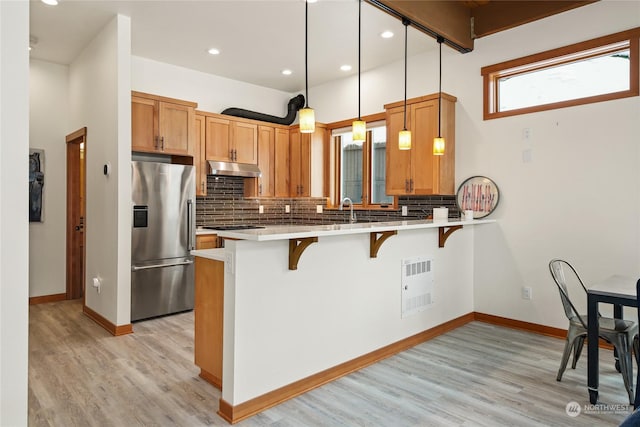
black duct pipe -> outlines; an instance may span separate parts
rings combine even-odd
[[[274,123],[285,125],[290,125],[295,120],[298,110],[304,106],[305,100],[304,95],[300,94],[288,101],[288,114],[284,117],[279,117],[271,115],[238,108],[226,108],[221,114],[229,115],[239,117]]]

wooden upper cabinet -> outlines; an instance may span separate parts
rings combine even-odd
[[[257,164],[258,160],[257,144],[258,138],[258,125],[254,123],[245,122],[217,114],[207,113],[206,122],[206,156],[207,160],[212,160],[243,163],[253,164]]]
[[[161,150],[168,153],[182,155],[193,155],[195,132],[195,121],[194,108],[186,106],[164,102],[159,102],[159,124],[161,143]]]
[[[205,134],[206,118],[202,115],[196,113],[195,118],[194,159],[193,161],[196,171],[196,196],[205,196],[207,193],[207,173],[208,171],[205,154]]]
[[[455,194],[455,106],[456,98],[446,94],[442,96],[442,125],[441,133],[446,142],[445,154],[441,156],[433,156],[433,139],[438,135],[438,94],[434,94],[407,100],[407,128],[412,134],[412,146],[410,150],[398,150],[398,132],[404,128],[404,111],[403,102],[386,105],[387,131],[386,170],[386,194],[391,195],[401,195],[412,194],[419,195],[442,194]]]
[[[133,151],[141,151],[152,152],[157,150],[158,142],[157,140],[158,136],[158,101],[150,99],[132,96],[132,104],[131,108],[132,114],[132,147]]]
[[[206,138],[205,150],[206,160],[231,161],[231,151],[230,134],[231,124],[230,120],[217,117],[206,116]]]
[[[195,142],[195,111],[196,103],[137,92],[132,92],[132,151],[158,153],[185,156],[194,156]]]
[[[290,133],[289,129],[275,128],[275,138],[274,175],[274,197],[290,197]]]
[[[232,149],[236,151],[233,152],[233,161],[240,163],[257,164],[258,162],[258,125],[251,123],[232,121],[231,133]]]
[[[326,154],[326,147],[328,144],[328,132],[325,125],[316,122],[316,129],[314,133],[309,134],[300,132],[297,126],[292,127],[290,131],[290,147],[289,151],[290,157],[290,197],[325,197],[324,157]]]
[[[275,127],[264,125],[259,125],[257,128],[258,133],[257,150],[257,163],[258,167],[261,172],[261,176],[257,178],[246,178],[244,186],[246,197],[274,197],[274,192],[275,170],[274,165],[275,161]]]

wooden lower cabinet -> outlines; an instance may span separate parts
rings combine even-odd
[[[201,235],[196,235],[196,249],[209,249],[218,248],[218,238],[216,234],[205,234]]]
[[[195,256],[195,296],[194,319],[195,326],[194,343],[195,364],[201,369],[199,376],[219,389],[222,389],[223,322],[224,288],[224,262]]]

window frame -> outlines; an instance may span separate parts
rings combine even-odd
[[[632,29],[554,49],[480,68],[483,79],[483,119],[487,120],[561,108],[635,96],[639,95],[640,79],[639,75],[640,61],[639,50],[640,26]],[[545,104],[505,111],[497,111],[498,105],[499,87],[498,80],[504,77],[516,75],[547,68],[551,65],[561,65],[586,59],[590,56],[596,56],[591,51],[628,40],[630,57],[629,90],[620,91]],[[607,52],[603,50],[598,55]]]
[[[350,127],[355,118],[332,123],[327,125],[331,141],[331,154],[327,159],[330,163],[330,168],[332,171],[330,205],[331,208],[338,208],[340,202],[341,190],[340,186],[341,182],[341,155],[340,138],[332,135],[333,131],[337,129],[346,128]],[[363,145],[363,192],[362,203],[354,203],[354,208],[361,210],[390,210],[397,209],[398,200],[395,195],[392,202],[387,204],[370,204],[372,179],[371,151],[372,147],[371,135],[371,131],[367,129],[367,134],[366,139]],[[366,123],[383,122],[386,127],[386,113],[382,112],[362,117]]]

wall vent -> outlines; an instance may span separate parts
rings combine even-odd
[[[401,280],[402,318],[404,318],[424,310],[430,307],[434,303],[433,292],[434,279],[432,269],[432,259],[424,257],[415,257],[401,260]]]

